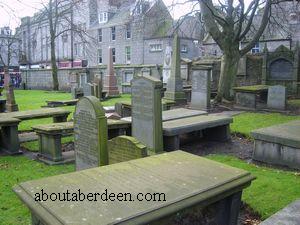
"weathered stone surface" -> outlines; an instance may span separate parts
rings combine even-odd
[[[296,148],[300,148],[300,120],[296,120],[298,121],[294,121],[269,127],[265,128],[258,129],[251,132],[251,135],[254,139],[261,140],[273,143],[276,143]]]
[[[15,100],[14,91],[14,86],[10,78],[10,77],[9,73],[6,68],[4,68],[5,83],[6,95],[6,111],[10,112],[14,112],[19,110]]]
[[[138,139],[142,143],[147,146],[148,150],[155,152],[159,152],[163,151],[162,121],[162,116],[161,93],[162,83],[160,80],[146,76],[138,77],[131,82],[132,90],[132,135]]]
[[[5,118],[0,118],[0,128],[1,126],[0,135],[0,149],[1,151],[5,151],[10,154],[17,154],[21,152],[19,150],[20,146],[18,134],[18,125],[21,121],[19,119],[7,117],[3,117]]]
[[[15,112],[5,113],[0,114],[0,118],[5,118],[9,117],[16,118],[22,120],[27,120],[45,118],[53,117],[55,118],[62,119],[64,118],[66,120],[68,116],[71,112],[69,110],[65,110],[60,108],[45,108],[43,109],[31,110]]]
[[[286,97],[287,99],[286,87],[279,85],[275,85],[277,86],[270,86],[268,90],[268,97],[267,104],[268,108],[281,110],[285,110],[286,108]]]
[[[180,53],[181,49],[180,44],[180,40],[177,34],[176,34],[174,38],[173,45],[172,63],[171,66],[171,73],[167,83],[167,89],[163,98],[174,101],[177,104],[186,104],[186,96],[183,90],[183,87],[181,75],[181,62]]]
[[[164,56],[163,73],[163,83],[167,83],[169,78],[171,74],[172,57],[172,47],[170,46],[166,46]]]
[[[113,164],[116,163],[129,161],[135,159],[142,158],[147,156],[147,152],[146,147],[133,137],[127,136],[119,136],[108,141],[109,160],[109,164]]]
[[[270,76],[269,79],[274,80],[289,80],[293,79],[293,63],[285,59],[281,58],[272,62],[269,67],[270,72]]]
[[[254,148],[253,159],[271,164],[287,166],[293,168],[300,169],[300,121],[294,121],[288,123],[260,129],[255,131],[251,132],[251,136],[255,139],[255,144]]]
[[[296,225],[300,224],[300,200],[297,200],[278,212],[267,219],[261,223],[259,224],[262,225],[273,225],[277,224],[288,225]]]
[[[205,116],[196,116],[185,118],[174,120],[163,122],[163,134],[167,136],[172,136],[190,132],[197,130],[201,130],[220,126],[228,125],[233,122],[233,119],[229,117],[223,116],[209,116],[211,115]]]
[[[255,109],[256,107],[256,95],[255,93],[243,92],[236,92],[235,97],[235,102],[237,106],[241,106],[243,107]]]
[[[176,108],[178,109],[174,109],[165,111],[162,112],[162,120],[165,121],[173,120],[183,118],[202,115],[207,115],[207,112],[205,111],[198,110],[194,110],[183,108]],[[122,118],[122,120],[130,122],[132,121],[132,118],[130,117],[124,117],[126,118]]]
[[[74,115],[74,129],[75,137],[74,141],[75,145],[75,154],[76,170],[82,170],[95,167],[106,165],[108,164],[108,157],[107,142],[108,136],[107,121],[104,110],[100,102],[96,97],[92,96],[88,96],[80,99],[76,107]]]
[[[109,59],[107,67],[107,75],[105,75],[104,82],[103,92],[107,92],[107,97],[110,97],[117,96],[120,94],[118,89],[117,82],[117,77],[116,77],[113,65],[113,56],[112,49],[113,48],[109,47],[108,52],[108,59]]]
[[[40,222],[45,225],[62,224],[116,224],[120,223],[141,224],[148,224],[152,223],[195,205],[204,207],[236,194],[240,197],[240,191],[249,185],[254,178],[249,172],[232,167],[181,151],[171,152],[135,160],[68,174],[61,175],[23,183],[14,187],[15,192],[34,213],[35,222]],[[99,197],[96,202],[86,200],[77,202],[59,201],[35,201],[35,193],[41,193],[41,188],[46,193],[63,193],[67,191],[77,193],[79,188],[82,193],[104,193],[106,188],[109,193],[131,193],[133,201],[109,201],[102,201]],[[233,197],[234,201],[229,201],[230,204],[223,204],[220,209],[224,213],[221,218],[235,218],[235,214],[239,209],[239,204],[233,204],[239,200]],[[167,201],[136,201],[137,193],[164,193]],[[220,224],[236,224],[236,221],[228,221]]]
[[[191,108],[193,109],[202,110],[206,110],[210,108],[210,104],[211,86],[211,70],[207,69],[207,70],[202,69],[204,70],[194,70],[192,74],[192,85],[191,104]]]

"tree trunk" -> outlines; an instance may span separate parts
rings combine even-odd
[[[237,72],[238,68],[238,64],[240,59],[240,55],[238,51],[232,51],[228,52],[224,52],[224,55],[222,56],[221,65],[220,77],[219,82],[218,91],[216,99],[219,102],[221,102],[223,98],[229,101],[232,101],[234,96],[233,95],[233,89],[232,91],[233,86],[235,86]]]
[[[56,62],[55,45],[55,39],[51,37],[51,66],[52,70],[53,86],[53,90],[58,91],[59,89],[58,74],[58,70]]]

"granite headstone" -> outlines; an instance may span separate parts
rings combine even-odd
[[[81,170],[101,166],[108,164],[108,152],[107,148],[108,134],[107,119],[105,116],[105,112],[100,102],[96,97],[92,96],[82,97],[77,104],[74,116],[75,156],[76,166],[76,170]]]
[[[270,86],[268,90],[268,99],[267,104],[268,108],[281,110],[285,110],[286,108],[286,99],[287,95],[286,91],[286,87],[279,85],[275,85],[277,86]]]
[[[162,109],[161,96],[162,82],[159,80],[149,76],[144,76],[135,78],[131,83],[132,89],[132,135],[138,139],[142,143],[148,148],[146,149],[156,153],[163,151],[163,145],[162,122]]]
[[[209,69],[203,69],[199,70],[194,70],[192,74],[192,88],[191,103],[191,107],[192,109],[203,110],[208,110],[210,107],[210,95],[211,75],[211,70]]]

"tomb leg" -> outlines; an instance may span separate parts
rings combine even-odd
[[[203,132],[205,138],[212,141],[230,141],[231,139],[230,131],[230,127],[229,124],[227,125],[225,125],[212,128],[205,129]]]
[[[55,116],[53,117],[53,121],[54,123],[67,122],[67,119],[68,115],[65,115],[61,116]]]
[[[44,157],[51,160],[52,161],[56,162],[64,160],[63,159],[62,155],[61,142],[61,134],[55,135],[39,134],[39,148],[40,156]]]
[[[1,149],[7,152],[12,155],[21,153],[19,149],[20,149],[20,146],[18,134],[18,125],[16,124],[17,125],[4,126],[1,128],[0,135],[0,149]]]
[[[234,194],[224,199],[223,199],[218,203],[217,208],[218,211],[216,216],[217,224],[220,225],[237,225],[238,221],[238,217],[240,209],[241,203],[241,201],[242,191],[239,192]]]
[[[179,150],[180,146],[180,140],[179,135],[174,135],[176,136],[164,136],[164,150],[166,151]]]
[[[30,224],[35,225],[45,225],[32,211],[31,214],[31,219],[32,223]]]

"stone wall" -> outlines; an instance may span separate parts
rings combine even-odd
[[[25,85],[27,89],[32,89],[51,90],[53,81],[52,76],[51,69],[31,69],[27,70],[21,70],[22,77],[22,81]],[[106,66],[97,66],[99,67],[79,68],[69,68],[59,69],[58,72],[59,88],[63,91],[70,91],[71,85],[70,74],[75,73],[79,74],[86,73],[87,75],[87,82],[91,82],[96,74],[101,74],[99,75],[104,76],[106,72]],[[142,73],[142,69],[145,68],[149,70],[151,75],[159,74],[157,75],[161,77],[162,70],[161,66],[151,65],[132,65],[128,66],[124,65],[121,66],[116,64],[115,69],[116,75],[117,77],[119,90],[122,92],[122,84],[125,83],[124,78],[124,73],[130,71],[134,77],[135,76]]]

